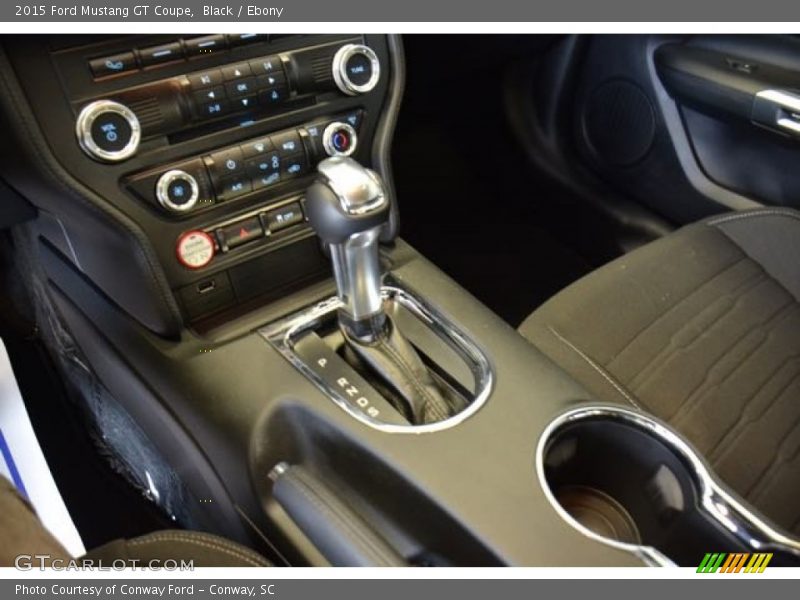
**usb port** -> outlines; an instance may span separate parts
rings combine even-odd
[[[215,280],[208,280],[197,284],[197,289],[198,293],[202,295],[210,292],[214,290],[216,286]]]

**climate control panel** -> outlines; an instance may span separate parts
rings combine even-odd
[[[357,148],[358,132],[364,112],[357,110],[334,117],[321,119],[301,126],[250,139],[238,144],[218,149],[210,153],[135,175],[127,180],[126,187],[138,197],[168,214],[185,215],[219,204],[256,194],[271,191],[281,184],[306,174],[325,156],[348,156]]]

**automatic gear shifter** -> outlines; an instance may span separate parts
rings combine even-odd
[[[395,407],[413,423],[423,424],[441,421],[452,415],[454,408],[414,348],[403,336],[385,310],[381,293],[381,277],[379,255],[379,239],[381,230],[389,218],[390,202],[378,175],[349,158],[335,157],[323,161],[318,165],[319,177],[306,192],[306,210],[310,223],[322,241],[329,246],[341,308],[338,315],[340,328],[346,340],[348,358],[365,366],[381,379]]]
[[[328,158],[318,165],[319,178],[306,192],[306,210],[310,223],[319,237],[330,249],[336,283],[342,307],[339,313],[341,326],[352,339],[368,341],[383,331],[385,318],[380,290],[381,284],[378,244],[381,229],[388,220],[390,206],[381,182],[376,174],[348,158]]]

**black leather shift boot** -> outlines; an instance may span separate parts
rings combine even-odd
[[[453,403],[446,398],[446,394],[438,384],[414,348],[398,330],[393,321],[387,316],[384,331],[373,341],[368,343],[349,339],[345,333],[345,357],[352,365],[367,376],[379,376],[388,400],[413,424],[426,424],[438,422],[448,418],[454,413]]]

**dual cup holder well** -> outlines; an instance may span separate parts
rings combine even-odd
[[[748,508],[719,482],[693,448],[666,424],[643,413],[616,406],[588,406],[571,410],[556,418],[543,433],[537,449],[537,474],[546,495],[560,516],[587,537],[639,556],[646,563],[656,565],[698,566],[706,553],[772,553],[770,565],[800,565],[800,543],[786,535]]]

